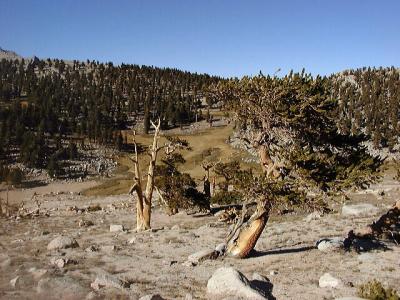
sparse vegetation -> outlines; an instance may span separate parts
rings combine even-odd
[[[229,204],[239,204],[243,203],[243,197],[241,193],[237,191],[227,191],[221,190],[211,197],[211,203],[216,204],[222,205]]]
[[[396,291],[392,288],[385,288],[382,284],[382,283],[375,279],[373,280],[368,282],[358,287],[358,296],[366,299],[373,300],[399,300],[400,298],[400,297]]]
[[[6,166],[0,166],[0,182],[5,182],[12,185],[20,185],[24,179],[24,175],[20,168],[10,168]]]

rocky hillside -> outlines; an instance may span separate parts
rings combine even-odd
[[[21,60],[22,58],[23,57],[19,55],[15,52],[14,51],[6,50],[0,47],[0,60],[4,59],[9,60]]]

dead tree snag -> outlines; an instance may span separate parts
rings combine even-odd
[[[135,131],[134,134],[134,138],[133,142],[134,144],[135,154],[132,160],[134,164],[134,173],[135,171],[134,183],[129,192],[131,194],[136,191],[137,199],[137,231],[141,231],[146,230],[151,228],[151,205],[152,197],[154,189],[154,173],[158,152],[164,147],[159,147],[159,137],[161,120],[160,122],[160,118],[156,124],[151,121],[151,123],[155,131],[154,130],[153,142],[150,148],[150,160],[148,168],[147,181],[144,193],[142,187],[142,183],[140,171],[140,167],[138,157],[138,152],[137,145],[135,139]]]

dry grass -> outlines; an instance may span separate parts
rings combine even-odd
[[[241,161],[247,154],[242,151],[232,148],[226,141],[233,131],[232,125],[227,126],[208,128],[189,135],[179,135],[179,137],[188,141],[191,147],[191,151],[183,151],[182,154],[186,160],[185,164],[181,166],[181,171],[188,173],[196,180],[200,182],[205,174],[200,162],[205,160],[215,162],[222,161],[226,162],[230,160],[237,160]],[[116,170],[112,179],[106,179],[97,186],[84,191],[84,194],[88,196],[102,196],[123,194],[128,192],[132,184],[133,172],[133,164],[127,154],[118,158],[118,169]],[[145,149],[152,143],[152,134],[147,135],[136,135],[136,142]],[[145,177],[149,160],[148,156],[145,152],[139,155],[142,176]],[[242,167],[251,167],[255,169],[260,168],[255,164],[242,163]],[[160,137],[160,145],[166,141],[165,137]],[[132,137],[128,135],[128,141],[131,141]],[[161,153],[161,157],[164,155]]]

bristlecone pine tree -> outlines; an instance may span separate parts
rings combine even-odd
[[[352,186],[362,187],[376,178],[381,161],[368,155],[360,143],[362,137],[341,133],[334,118],[338,108],[338,101],[330,94],[330,81],[326,78],[319,77],[314,78],[303,71],[302,73],[292,73],[282,78],[259,75],[253,78],[247,77],[221,82],[214,87],[209,95],[217,101],[222,101],[234,111],[244,130],[245,140],[259,151],[263,174],[259,175],[244,171],[237,172],[236,181],[237,188],[242,191],[245,200],[242,216],[227,238],[227,254],[237,257],[246,257],[254,247],[267,222],[271,208],[280,203],[303,205],[314,207],[323,207],[325,197],[330,193]],[[250,218],[246,215],[252,203],[257,206]]]

